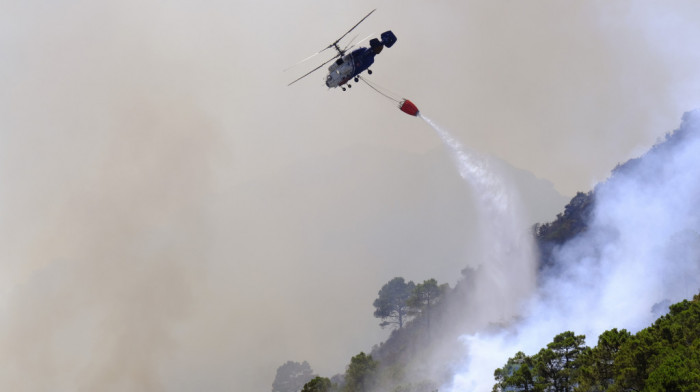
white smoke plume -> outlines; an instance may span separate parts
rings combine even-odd
[[[493,371],[520,350],[531,356],[557,334],[569,330],[586,335],[588,345],[594,345],[599,334],[611,328],[624,328],[634,332],[646,327],[667,310],[667,305],[693,296],[700,287],[700,213],[697,208],[700,194],[700,110],[685,114],[676,136],[669,143],[658,145],[642,158],[622,166],[614,172],[610,179],[596,188],[594,211],[587,230],[554,251],[554,257],[557,268],[541,278],[538,292],[530,298],[529,304],[518,322],[501,331],[462,336],[469,354],[450,385],[440,389],[451,391],[490,391],[494,383]]]

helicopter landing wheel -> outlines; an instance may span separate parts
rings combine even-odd
[[[347,84],[347,87],[350,88],[352,87],[351,84]]]
[[[359,82],[359,78],[357,77],[355,77],[354,80],[357,84]]]
[[[370,76],[372,74],[372,70],[370,70],[368,69],[367,71]]]
[[[342,91],[346,91],[346,88],[344,87],[342,87]]]

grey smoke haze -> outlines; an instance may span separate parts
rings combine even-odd
[[[570,195],[605,177],[611,167],[644,149],[676,124],[680,112],[698,105],[698,54],[693,50],[700,14],[694,1],[658,4],[590,2],[565,7],[558,2],[382,2],[233,2],[79,1],[49,2],[31,1],[0,3],[0,381],[0,385],[15,390],[264,390],[270,387],[276,367],[288,360],[308,360],[319,374],[341,372],[350,357],[387,337],[372,316],[371,302],[382,284],[398,274],[415,281],[432,277],[453,283],[469,260],[481,253],[473,196],[450,165],[435,135],[421,122],[398,111],[368,89],[355,89],[351,95],[325,91],[319,75],[287,89],[291,74],[280,71],[323,46],[369,10],[379,8],[363,27],[365,34],[393,29],[400,41],[378,59],[373,78],[407,96],[451,130],[462,143],[522,169],[510,173],[520,185],[529,222],[551,219],[565,201],[550,186]]]
[[[554,256],[557,269],[542,277],[541,286],[531,299],[516,324],[497,332],[478,333],[463,337],[469,353],[464,370],[455,376],[451,391],[490,391],[493,385],[493,370],[501,366],[518,351],[533,355],[557,334],[569,330],[585,334],[589,345],[595,345],[598,336],[607,329],[624,328],[634,332],[646,327],[667,310],[668,305],[693,296],[700,288],[700,215],[697,210],[700,192],[700,110],[685,114],[679,131],[687,133],[676,145],[653,149],[643,160],[615,172],[611,179],[597,187],[592,222],[585,232],[556,250]]]

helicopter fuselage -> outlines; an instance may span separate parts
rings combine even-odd
[[[288,84],[291,85],[320,69],[327,64],[333,61],[329,68],[325,83],[327,87],[331,88],[340,87],[345,90],[344,85],[354,78],[358,81],[358,76],[370,67],[374,62],[374,57],[382,51],[384,47],[390,48],[397,40],[397,38],[390,29],[381,34],[381,39],[376,38],[370,39],[370,48],[361,47],[346,54],[349,45],[343,49],[338,43],[376,10],[373,10],[363,18],[353,27],[339,38],[325,48],[303,61],[307,60],[330,48],[335,48],[337,55]],[[372,74],[371,69],[367,73]],[[351,87],[348,83],[347,87]]]
[[[327,87],[332,88],[341,86],[366,70],[374,63],[375,51],[369,48],[361,47],[342,57],[337,60],[328,68],[329,72],[326,78],[326,83]]]

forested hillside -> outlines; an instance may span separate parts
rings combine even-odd
[[[570,331],[564,332],[554,337],[552,342],[531,357],[519,351],[501,368],[495,370],[494,376],[496,380],[493,392],[544,391],[571,392],[576,391],[700,391],[700,293],[691,301],[686,300],[670,307],[670,312],[660,318],[650,327],[633,334],[625,330],[611,329],[600,335],[596,346],[592,348],[585,346],[583,336]]]
[[[535,353],[516,352],[501,368],[494,369],[494,391],[557,391],[700,391],[700,293],[691,300],[685,300],[670,306],[670,311],[649,327],[632,334],[622,327],[609,329],[600,335],[594,348],[586,346],[585,337],[572,331],[561,331],[553,337],[551,342]],[[473,318],[469,288],[473,286],[477,275],[475,270],[466,267],[454,288],[430,278],[421,283],[407,282],[403,277],[396,277],[380,288],[373,304],[379,326],[393,328],[390,337],[367,353],[362,352],[351,358],[345,372],[330,378],[313,375],[305,370],[303,392],[432,392],[449,383],[454,374],[453,364],[466,354],[459,341],[462,334],[504,329],[517,320],[506,320],[501,324],[479,325],[478,331],[465,331],[466,321]],[[624,181],[627,173],[636,172],[635,180],[653,184],[668,168],[662,165],[691,134],[693,127],[682,126],[656,145],[645,155],[617,166],[609,179],[587,193],[579,192],[553,222],[535,225],[532,231],[539,250],[538,264],[541,277],[560,274],[562,261],[554,256],[562,247],[590,230],[601,192],[611,192],[616,181]],[[682,235],[671,243],[700,249],[700,237],[696,231],[686,236],[688,229],[682,227],[678,230]],[[299,392],[298,378],[292,384],[276,379],[272,392]],[[696,252],[677,256],[689,258],[690,266],[700,264]],[[644,311],[664,314],[669,301]],[[295,389],[279,389],[278,385],[296,385]],[[284,371],[278,370],[278,377],[285,378]],[[665,281],[665,285],[674,285],[674,281]],[[612,230],[613,237],[620,234]]]

